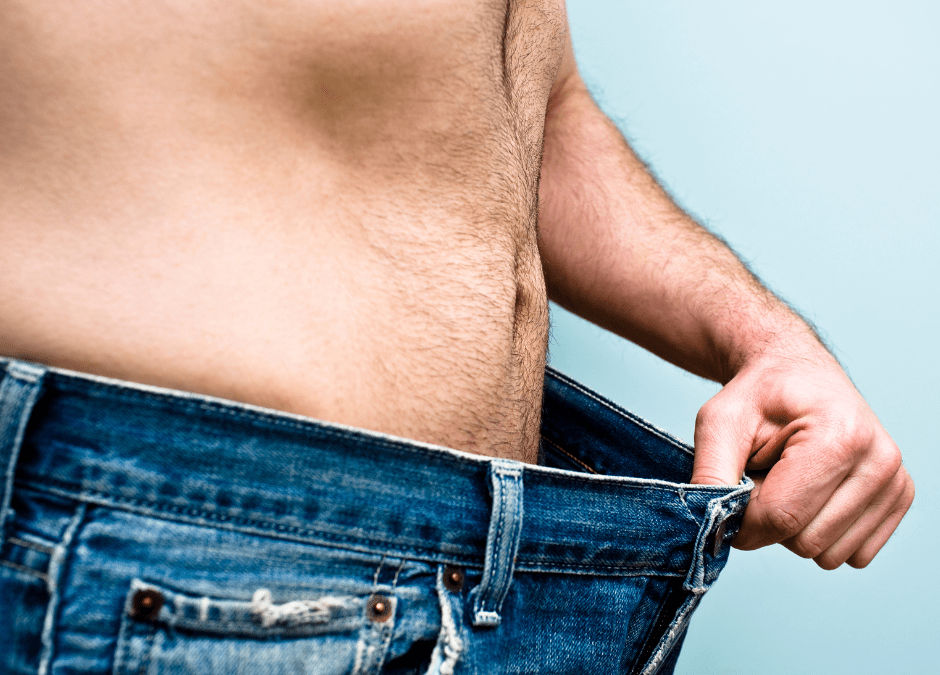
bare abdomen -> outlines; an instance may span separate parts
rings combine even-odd
[[[474,21],[439,2],[445,21],[387,7],[367,20],[317,36],[313,26],[246,3],[222,19],[187,4],[188,27],[149,3],[96,17],[93,9],[64,2],[58,12],[8,0],[2,31],[17,33],[0,58],[0,229],[0,353],[53,365],[220,396],[480,453],[535,461],[547,328],[547,303],[535,235],[541,116],[548,91],[512,95],[499,63],[505,11],[501,3],[458,4]],[[322,25],[348,20],[334,3],[313,4],[326,13]]]

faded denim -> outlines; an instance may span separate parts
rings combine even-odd
[[[487,458],[236,403],[3,360],[0,405],[0,673],[34,674],[326,674],[671,673],[692,612],[723,566],[753,484],[746,480],[739,486],[690,486],[691,449],[551,369],[546,372],[540,466]]]

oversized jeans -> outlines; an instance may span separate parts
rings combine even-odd
[[[671,673],[691,614],[725,563],[752,486],[690,486],[691,449],[553,370],[546,372],[540,466],[488,458],[232,402],[3,360],[0,387],[0,673],[192,674],[505,673]]]

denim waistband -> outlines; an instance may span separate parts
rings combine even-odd
[[[753,484],[747,478],[738,486],[691,486],[692,449],[549,368],[545,378],[540,466],[500,460],[224,400],[2,359],[3,379],[0,392],[0,468],[5,470],[4,508],[14,483],[83,502],[170,519],[347,549],[482,568],[493,523],[515,525],[512,562],[516,571],[609,575],[656,575],[682,577],[687,591],[702,592],[712,583],[723,565]],[[517,489],[522,514],[496,513],[500,491],[512,496]]]

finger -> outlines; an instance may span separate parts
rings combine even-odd
[[[906,473],[902,473],[900,452],[891,440],[885,437],[846,478],[805,528],[792,537],[782,542],[786,547],[801,557],[816,559],[821,566],[832,565],[836,567],[842,563],[881,521],[903,490]],[[839,560],[826,556],[819,558],[845,536],[850,529],[856,533],[856,546],[845,552],[845,557]],[[865,523],[870,523],[869,531],[858,530]],[[882,514],[876,522],[870,522],[878,512]]]
[[[910,503],[907,498],[912,483],[906,471],[901,467],[884,491],[876,497],[861,516],[843,534],[838,540],[817,556],[813,556],[818,565],[824,569],[834,569],[849,559],[855,552],[859,551],[868,540],[879,531],[882,525],[896,514],[899,509],[903,509],[901,516],[906,511]],[[893,527],[878,547],[872,551],[872,557],[891,534]]]
[[[791,438],[779,461],[769,470],[757,495],[752,496],[746,509],[736,541],[738,547],[749,550],[784,541],[798,534],[809,524],[848,474],[852,464],[846,457],[844,450],[820,450],[805,431],[798,431]]]
[[[749,496],[749,504],[757,498],[762,488],[767,472],[763,471],[756,472],[748,471],[747,476],[753,481],[754,486]],[[743,550],[748,550],[750,549],[741,545],[741,541],[740,527],[731,543],[732,547]]]
[[[888,489],[874,499],[859,515],[856,520],[846,525],[845,530],[838,536],[830,540],[823,540],[807,537],[802,533],[782,543],[790,550],[804,558],[813,558],[822,569],[832,570],[844,563],[880,525],[890,513],[901,496],[904,488],[903,483],[892,483]],[[807,530],[813,528],[811,523]]]
[[[895,531],[902,519],[909,509],[913,501],[915,492],[913,482],[908,475],[904,491],[899,499],[895,504],[888,516],[863,544],[847,560],[848,564],[856,568],[866,567],[873,559]]]
[[[696,484],[723,485],[735,485],[739,483],[753,442],[755,422],[750,421],[756,417],[746,407],[738,405],[730,406],[724,404],[720,393],[702,407],[697,415],[694,436],[695,453],[691,483]]]

